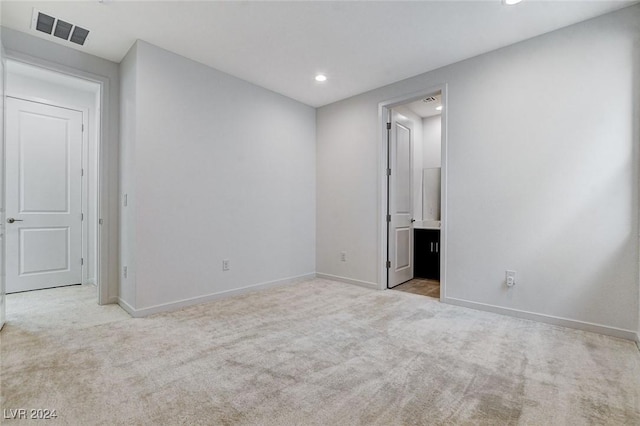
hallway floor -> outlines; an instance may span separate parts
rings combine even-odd
[[[440,282],[437,280],[431,280],[419,278],[415,278],[397,286],[392,289],[394,290],[401,291],[430,297],[438,299],[440,298]]]

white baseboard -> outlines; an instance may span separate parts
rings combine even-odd
[[[321,273],[316,273],[316,277],[318,278],[336,281],[342,282],[376,290],[380,288],[377,283],[368,282],[334,275]]]
[[[106,304],[115,304],[119,303],[119,297],[115,296],[113,296],[108,299],[107,300]]]
[[[236,289],[228,290],[167,303],[139,309],[135,309],[123,300],[118,297],[118,302],[121,307],[133,317],[137,318],[144,317],[154,314],[163,312],[174,311],[189,306],[199,304],[230,297],[248,293],[253,291],[262,290],[274,287],[290,285],[316,278],[315,272],[303,275],[276,280],[247,286]]]
[[[450,297],[445,297],[440,301],[450,304],[515,317],[555,325],[612,336],[633,341],[637,341],[638,336],[635,331],[628,330],[575,320],[565,318],[508,308]]]
[[[136,311],[133,307],[123,300],[119,298],[117,298],[117,302],[120,307],[133,317],[136,317],[135,313]]]
[[[640,333],[636,334],[636,344],[639,350],[640,350]]]

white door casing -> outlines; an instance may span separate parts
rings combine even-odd
[[[82,112],[50,105],[13,98],[7,98],[6,109],[6,224],[6,287],[8,293],[81,283],[82,269],[81,189],[82,179]],[[11,218],[15,219],[15,223],[9,223]]]
[[[390,216],[388,238],[388,259],[390,263],[388,270],[388,289],[396,286],[413,278],[413,239],[412,164],[412,134],[410,125],[399,118],[397,113],[392,111],[391,118],[391,128],[389,134],[389,163],[391,171],[389,179],[389,212]]]

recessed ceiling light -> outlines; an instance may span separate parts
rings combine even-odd
[[[315,80],[318,82],[324,82],[328,79],[327,78],[326,76],[322,74],[319,74],[315,76]]]
[[[437,111],[441,111],[443,108],[441,105],[435,108]]]
[[[514,5],[519,3],[523,0],[503,0],[503,3],[506,5]]]

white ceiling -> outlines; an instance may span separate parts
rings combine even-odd
[[[425,118],[441,114],[441,110],[436,109],[442,106],[441,95],[439,91],[438,93],[430,96],[425,96],[421,99],[402,105],[402,107],[406,108],[421,118]],[[425,102],[426,99],[429,102]]]
[[[620,1],[544,1],[526,0],[515,6],[504,6],[500,0],[401,2],[403,1],[358,2],[300,1],[284,2],[144,1],[106,0],[102,3],[98,1],[14,1],[2,0],[2,25],[117,62],[121,60],[136,39],[143,40],[313,106],[317,107],[578,22],[633,4],[634,0]],[[34,6],[45,13],[91,30],[84,48],[29,28]],[[328,82],[316,83],[313,77],[320,72],[328,76]]]

